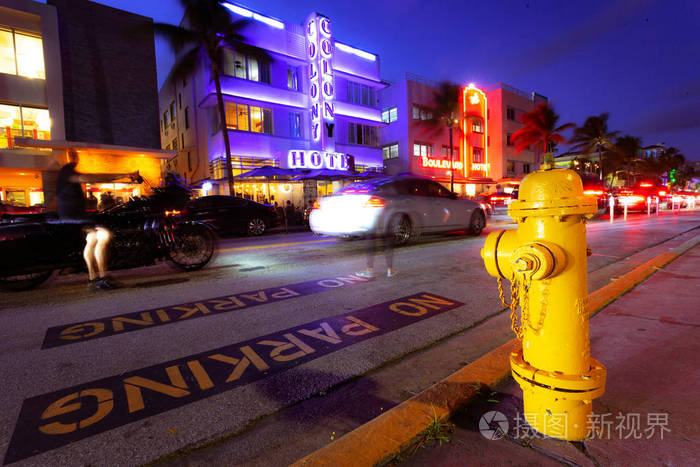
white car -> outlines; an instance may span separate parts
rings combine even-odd
[[[486,224],[486,216],[480,204],[469,199],[461,199],[438,183],[430,179],[413,176],[388,176],[351,184],[334,194],[322,198],[316,202],[309,218],[310,227],[314,233],[341,237],[360,237],[389,234],[393,236],[396,244],[407,243],[411,237],[426,233],[440,233],[463,230],[473,235],[480,235]]]

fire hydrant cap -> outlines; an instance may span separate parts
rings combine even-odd
[[[510,204],[508,211],[510,216],[519,217],[537,215],[555,215],[594,214],[597,210],[597,200],[584,195],[581,179],[577,173],[568,169],[555,169],[538,171],[527,175],[521,184],[518,199]]]

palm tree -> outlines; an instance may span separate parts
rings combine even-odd
[[[578,151],[584,154],[591,154],[597,150],[599,157],[600,179],[604,180],[603,150],[614,150],[613,140],[619,133],[619,131],[610,132],[607,127],[607,122],[609,117],[609,113],[604,113],[598,116],[592,116],[588,117],[582,126],[575,129],[573,137],[569,140],[569,144],[573,144],[572,150]]]
[[[516,152],[520,152],[532,146],[538,147],[544,155],[554,145],[565,141],[565,138],[559,134],[569,128],[575,127],[573,123],[567,123],[563,125],[557,126],[559,117],[551,106],[547,103],[539,103],[535,109],[522,115],[520,120],[524,126],[515,132],[512,136],[511,140],[516,147]]]
[[[233,48],[243,54],[255,56],[262,60],[269,60],[268,53],[247,43],[241,32],[250,22],[249,20],[240,20],[232,22],[229,10],[218,0],[179,0],[185,12],[181,26],[159,23],[154,24],[155,33],[167,39],[178,57],[172,71],[174,77],[188,77],[202,61],[210,67],[211,78],[215,84],[218,111],[222,129],[226,155],[226,174],[228,181],[229,192],[234,195],[230,144],[220,80],[226,58],[225,54]]]
[[[652,162],[639,157],[642,147],[642,143],[640,138],[629,135],[625,135],[615,139],[614,148],[607,159],[606,166],[609,172],[615,174],[619,171],[627,174],[627,175],[639,173],[647,174],[654,171]]]
[[[431,109],[432,117],[426,120],[419,120],[418,122],[427,126],[436,132],[441,132],[444,127],[447,127],[449,134],[449,138],[450,158],[451,162],[450,169],[450,190],[453,191],[454,179],[453,135],[453,128],[456,127],[459,132],[459,98],[461,90],[460,86],[454,83],[447,81],[442,81],[433,94],[433,105]]]

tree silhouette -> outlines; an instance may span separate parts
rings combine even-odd
[[[611,172],[607,168],[607,160],[605,164],[603,158],[603,153],[607,150],[606,155],[611,156],[614,149],[613,139],[619,134],[619,131],[609,131],[607,125],[609,114],[604,113],[598,116],[592,116],[588,117],[582,126],[575,129],[573,137],[569,140],[569,144],[573,145],[571,149],[587,155],[597,151],[599,157],[600,179],[604,180],[604,167],[607,172]]]
[[[566,140],[560,133],[575,126],[573,123],[568,123],[558,126],[557,125],[559,117],[551,106],[547,103],[539,103],[535,109],[522,115],[520,120],[524,126],[518,130],[512,135],[511,140],[515,146],[516,153],[533,146],[541,150],[543,154],[547,153],[550,148],[554,145],[564,142]]]
[[[426,126],[432,129],[436,133],[441,132],[445,127],[448,129],[451,166],[450,169],[450,190],[453,191],[454,179],[453,135],[453,128],[456,128],[459,133],[459,96],[461,91],[461,87],[454,83],[447,81],[443,81],[439,83],[438,89],[433,92],[433,104],[431,108],[432,117],[426,120],[419,120],[418,123]]]
[[[185,11],[181,27],[163,23],[154,24],[155,33],[167,39],[178,57],[171,73],[176,78],[187,77],[195,70],[198,64],[203,62],[209,65],[211,77],[215,84],[218,113],[221,124],[226,154],[226,173],[230,193],[234,195],[230,143],[220,79],[224,67],[227,51],[236,50],[243,54],[255,56],[261,60],[270,60],[269,55],[263,50],[248,44],[245,37],[241,32],[250,23],[249,19],[232,22],[230,11],[218,0],[179,0]]]

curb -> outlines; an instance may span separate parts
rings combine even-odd
[[[511,370],[509,360],[510,353],[519,349],[521,343],[514,338],[418,394],[318,450],[296,461],[292,466],[337,466],[382,465],[407,448],[421,436],[435,418],[443,420],[449,417],[453,412],[477,399],[479,384],[493,387],[509,378]],[[588,296],[589,317],[593,317],[606,306],[666,265],[700,243],[700,234],[668,252],[659,255],[639,266]]]

